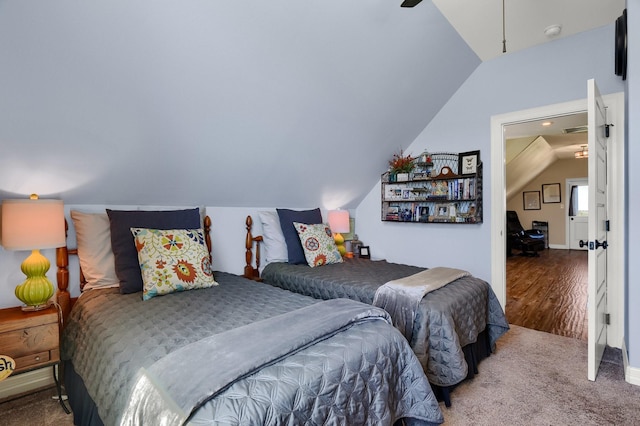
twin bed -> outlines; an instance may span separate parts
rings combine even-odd
[[[407,325],[405,334],[438,398],[450,406],[450,392],[458,383],[478,373],[478,363],[492,352],[498,338],[510,329],[503,310],[489,283],[467,274],[425,295],[419,302],[415,311],[413,323]],[[244,275],[271,285],[304,295],[325,300],[345,298],[373,305],[376,293],[385,283],[422,273],[426,268],[381,261],[355,258],[314,267],[304,263],[295,264],[284,259],[286,250],[279,246],[292,243],[290,238],[278,235],[278,227],[282,228],[273,212],[259,212],[264,236],[252,236],[253,219],[249,216],[246,220],[246,265]],[[267,265],[262,269],[260,247],[261,242],[265,247]],[[394,316],[393,321],[400,328],[400,318]],[[254,244],[258,246],[254,257],[253,250]],[[407,306],[401,306],[399,311],[406,310]],[[285,214],[280,219],[289,220]],[[256,266],[251,265],[255,256]],[[285,212],[290,215],[297,212]]]
[[[386,311],[359,302],[343,299],[323,301],[227,273],[211,272],[209,221],[196,209],[177,213],[108,211],[106,215],[71,212],[78,243],[77,250],[64,247],[57,251],[59,303],[68,312],[68,254],[79,254],[83,291],[66,316],[61,345],[65,384],[76,425],[157,424],[441,424],[444,418],[421,365],[401,333],[394,328]],[[137,263],[143,288],[137,287],[128,269],[125,264]],[[129,231],[129,247],[135,254],[120,247]]]

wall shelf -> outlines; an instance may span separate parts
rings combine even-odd
[[[425,163],[416,162],[414,171],[399,179],[390,172],[385,172],[381,177],[381,220],[392,222],[437,223],[482,223],[482,163],[478,161],[476,167],[475,173],[460,175],[458,165],[460,153],[432,153],[431,162]]]

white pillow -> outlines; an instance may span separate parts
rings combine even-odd
[[[111,248],[110,227],[109,219],[106,213],[85,213],[72,210],[70,214],[75,228],[79,261],[84,276],[87,282],[83,290],[94,288],[119,287],[119,282],[115,270],[115,259]]]
[[[274,262],[288,262],[288,254],[286,242],[280,225],[280,221],[277,212],[275,211],[260,211],[258,212],[262,226],[263,248],[262,253],[262,257],[264,261],[264,265]]]

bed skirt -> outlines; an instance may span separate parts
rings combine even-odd
[[[92,399],[88,394],[84,383],[82,379],[75,371],[71,361],[63,361],[64,377],[64,383],[66,392],[68,397],[68,401],[73,413],[75,425],[90,426],[104,426],[102,421],[99,416],[96,405]]]
[[[468,344],[462,348],[468,368],[468,372],[465,380],[473,378],[478,372],[478,365],[482,359],[489,357],[492,351],[488,331],[485,329],[479,334],[476,342]],[[440,386],[431,384],[432,389],[438,401],[443,401],[446,407],[451,407],[450,393],[458,384],[450,386]]]

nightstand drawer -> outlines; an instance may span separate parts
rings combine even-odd
[[[55,349],[59,347],[59,331],[57,323],[52,324],[46,324],[38,326],[14,330],[0,334],[0,351],[4,355],[8,355],[15,359]]]
[[[59,361],[59,356],[56,356],[58,351],[45,351],[41,352],[32,354],[22,357],[14,358],[15,364],[15,372],[17,373],[29,369]],[[56,359],[52,359],[55,357]]]

